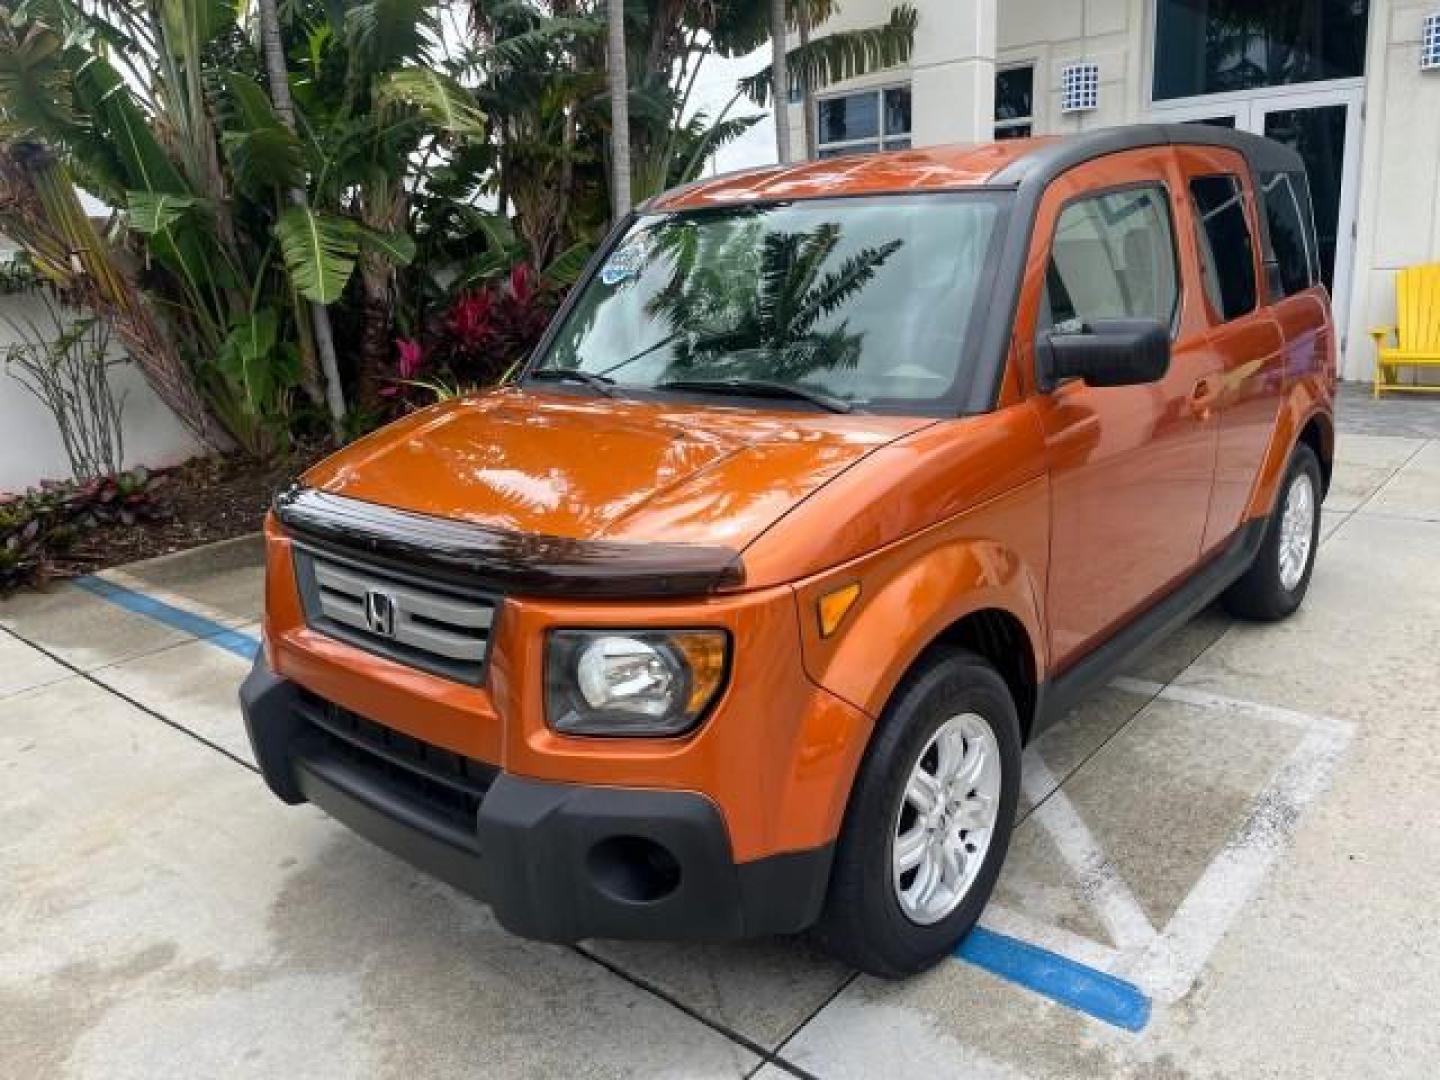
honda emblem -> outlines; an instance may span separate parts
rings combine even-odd
[[[380,590],[368,589],[365,595],[365,615],[367,626],[372,633],[385,638],[393,638],[395,631],[395,606],[393,598],[388,594]]]

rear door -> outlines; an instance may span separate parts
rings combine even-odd
[[[1195,403],[1219,420],[1215,480],[1202,548],[1207,553],[1218,550],[1234,533],[1249,502],[1274,429],[1285,381],[1284,335],[1263,283],[1258,207],[1248,166],[1241,154],[1224,148],[1186,147],[1177,150],[1190,226],[1198,250],[1201,284],[1196,305],[1208,326],[1206,334],[1216,373],[1200,390]]]
[[[1016,353],[1045,433],[1051,478],[1051,558],[1046,600],[1052,658],[1058,670],[1079,658],[1192,571],[1199,557],[1213,482],[1217,423],[1212,411],[1195,407],[1195,398],[1217,375],[1203,311],[1195,303],[1194,237],[1181,227],[1183,184],[1171,149],[1158,148],[1115,154],[1073,169],[1052,184],[1039,209],[1025,288],[1017,317]],[[1072,379],[1044,393],[1033,385],[1035,334],[1070,319],[1087,320],[1106,317],[1154,318],[1171,327],[1174,353],[1168,374],[1159,382],[1131,387],[1094,388]]]

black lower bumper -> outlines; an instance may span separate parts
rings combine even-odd
[[[275,794],[288,803],[310,801],[373,842],[490,904],[502,925],[521,936],[557,942],[596,937],[664,939],[729,938],[798,932],[815,921],[824,898],[832,852],[830,846],[735,864],[723,818],[713,801],[691,792],[582,786],[523,779],[414,741],[355,717],[338,727],[334,709],[269,671],[262,653],[239,693],[246,726],[262,775]]]

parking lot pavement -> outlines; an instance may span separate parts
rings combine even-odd
[[[1440,446],[1415,421],[1404,437],[1343,433],[1318,567],[1305,608],[1283,625],[1237,626],[1216,611],[1204,613],[1027,750],[1022,822],[993,904],[958,958],[903,984],[857,977],[796,940],[719,945],[585,941],[576,950],[522,942],[497,929],[486,908],[411,870],[313,811],[275,803],[252,770],[233,697],[259,633],[260,551],[253,540],[183,554],[0,605],[0,951],[0,1070],[14,1076],[758,1076],[886,1077],[921,1070],[938,1077],[1433,1075],[1440,1056],[1440,927],[1432,900],[1440,891],[1440,742],[1440,573]]]

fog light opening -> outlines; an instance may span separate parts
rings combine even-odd
[[[587,861],[590,875],[597,888],[611,898],[629,903],[649,904],[662,900],[674,893],[681,881],[681,867],[669,850],[653,840],[632,836],[614,836],[595,844],[590,850]]]

